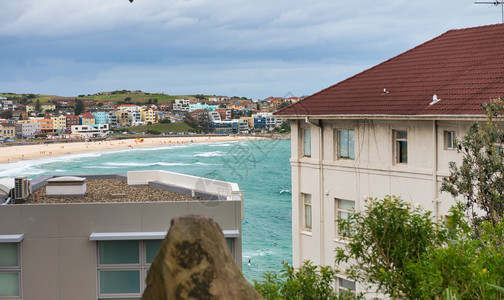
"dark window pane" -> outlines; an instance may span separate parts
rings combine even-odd
[[[139,264],[139,241],[103,241],[99,243],[99,264]]]
[[[100,271],[100,294],[113,294],[140,293],[140,270],[120,270],[118,271]]]

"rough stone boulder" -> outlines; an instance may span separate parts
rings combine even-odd
[[[146,288],[142,296],[142,300],[194,299],[261,299],[259,295],[248,281],[243,276],[231,255],[220,226],[211,219],[201,216],[183,216],[172,220],[170,229],[162,244],[160,249],[151,266],[146,279]]]

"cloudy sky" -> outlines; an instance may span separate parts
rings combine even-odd
[[[452,29],[501,23],[501,8],[493,5],[477,5],[471,0],[416,1],[396,0],[381,1],[359,0],[135,0],[132,4],[127,0],[0,0],[0,92],[37,93],[67,96],[125,89],[174,94],[202,94],[234,95],[260,99],[270,96],[308,95],[327,87]]]

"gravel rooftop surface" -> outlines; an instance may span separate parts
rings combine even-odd
[[[47,197],[45,186],[31,193],[39,192],[39,200],[35,201],[33,196],[28,199],[25,203],[29,204],[50,203],[81,203],[104,202],[145,202],[152,201],[156,202],[175,201],[196,201],[201,199],[173,192],[163,190],[148,186],[128,186],[126,182],[116,179],[86,179],[87,191],[85,197]]]

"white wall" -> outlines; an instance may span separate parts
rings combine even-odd
[[[367,197],[382,198],[388,195],[395,195],[412,204],[419,204],[433,212],[434,216],[444,215],[455,202],[449,194],[439,192],[443,176],[448,175],[448,162],[453,161],[460,162],[461,158],[456,150],[447,150],[444,146],[444,131],[456,131],[457,137],[462,137],[471,123],[466,121],[436,121],[428,120],[422,121],[402,120],[323,120],[321,128],[307,123],[303,119],[291,123],[291,145],[293,233],[293,255],[294,265],[298,266],[305,260],[309,259],[316,264],[333,265],[335,247],[342,244],[335,237],[335,198],[356,201],[356,210],[364,210]],[[353,129],[355,136],[355,160],[336,159],[337,148],[334,131],[338,129]],[[408,134],[408,164],[395,164],[393,152],[393,130],[406,130]],[[308,193],[312,195],[312,207],[313,227],[311,232],[303,232],[303,204],[300,200],[301,193]],[[311,128],[311,157],[302,157],[303,149],[302,133],[304,128]]]

